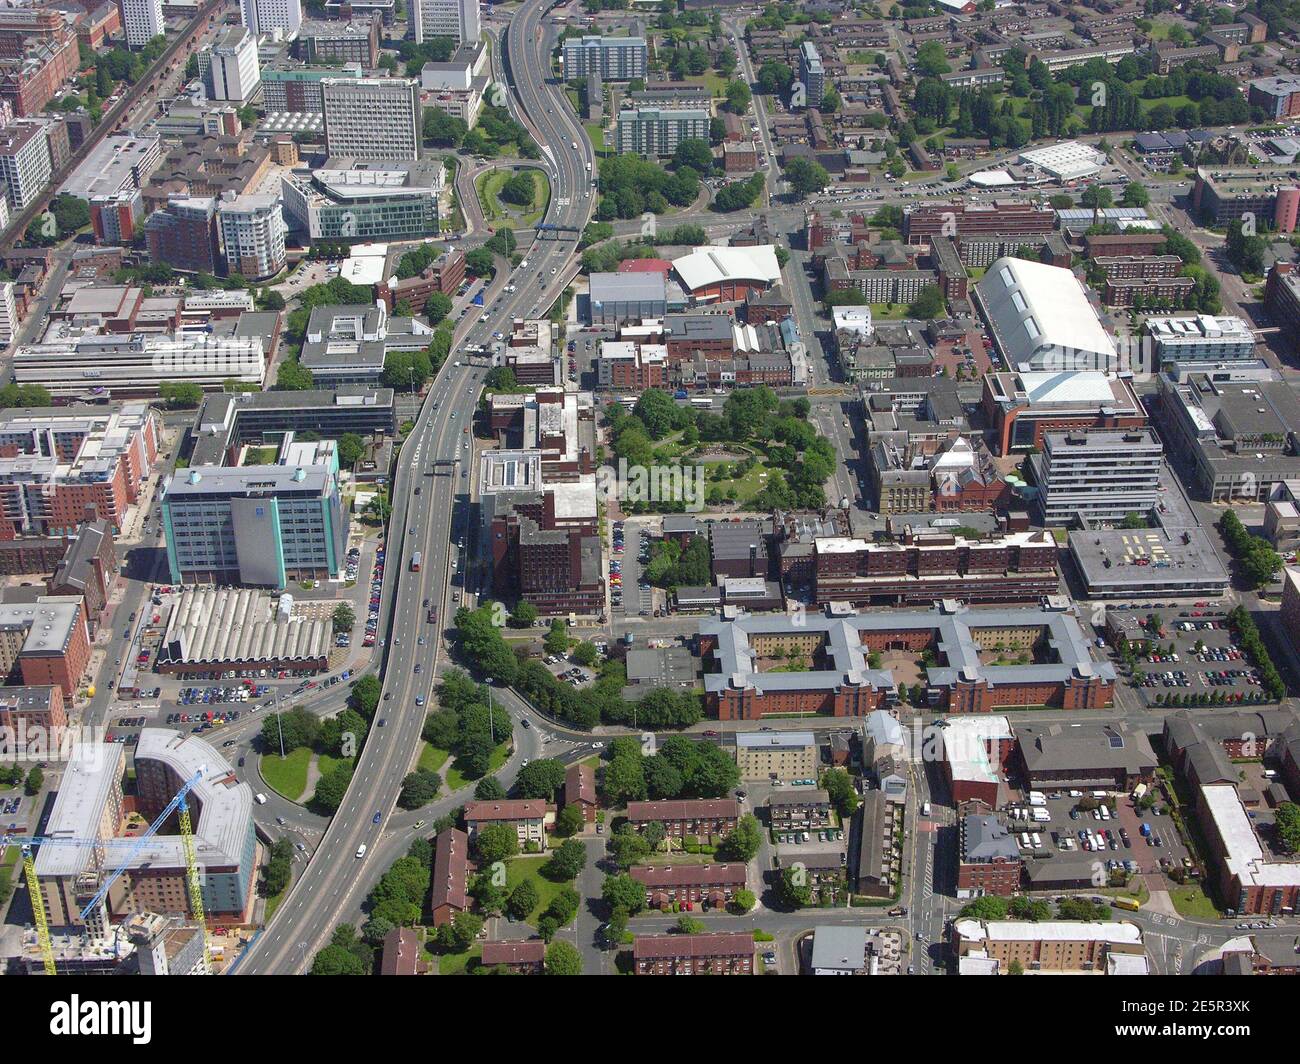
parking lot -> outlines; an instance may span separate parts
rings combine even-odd
[[[611,605],[613,610],[624,615],[651,615],[654,610],[654,589],[643,581],[642,566],[649,561],[650,536],[648,530],[635,522],[618,522],[613,527],[610,571]]]
[[[1136,876],[1159,875],[1166,869],[1183,864],[1188,852],[1162,802],[1139,814],[1129,796],[1106,791],[1072,789],[1040,792],[1046,803],[1034,806],[1027,795],[1014,797],[1004,806],[1008,827],[1017,841],[1029,875],[1031,889],[1054,889],[1071,884],[1101,886],[1112,885],[1111,874],[1123,871],[1128,888],[1137,890]],[[1149,880],[1150,887],[1164,884]]]
[[[1180,611],[1177,616],[1157,615],[1162,622],[1158,629],[1149,629],[1152,643],[1149,654],[1139,655],[1133,671],[1133,682],[1145,705],[1178,705],[1198,700],[1203,704],[1251,704],[1265,701],[1258,673],[1235,644],[1232,634],[1222,616],[1208,616],[1196,609]]]

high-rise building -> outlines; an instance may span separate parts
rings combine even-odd
[[[476,42],[480,35],[480,0],[411,0],[409,20],[417,43],[423,43],[435,37],[451,37],[459,44]]]
[[[706,109],[663,110],[657,106],[620,109],[617,120],[617,146],[620,154],[666,157],[673,155],[679,143],[686,139],[701,139],[707,142],[709,138],[710,115]]]
[[[200,74],[209,97],[214,100],[244,103],[252,97],[258,88],[260,77],[256,36],[243,26],[234,26],[222,33],[212,46],[201,51],[198,56]]]
[[[284,268],[286,260],[285,238],[287,231],[279,199],[273,195],[246,195],[225,199],[217,206],[217,219],[228,272],[253,280],[274,276]]]
[[[241,0],[241,21],[250,32],[256,35],[274,34],[278,29],[284,37],[291,37],[298,32],[303,20],[300,0]]]
[[[804,41],[800,48],[800,78],[805,90],[805,107],[819,108],[825,92],[825,69],[821,58],[814,44],[810,41]]]
[[[217,200],[211,197],[171,196],[165,209],[155,211],[149,215],[145,228],[150,260],[155,263],[165,263],[180,271],[216,273],[218,257]]]
[[[135,48],[142,47],[155,37],[165,34],[165,26],[161,0],[119,0],[123,26],[128,46]]]
[[[18,320],[14,296],[14,282],[7,281],[0,284],[0,346],[6,347],[13,342],[18,330]]]
[[[346,156],[384,161],[416,160],[421,155],[422,120],[419,83],[414,79],[390,78],[338,78],[323,80],[322,85],[327,153],[331,156]]]
[[[50,154],[44,132],[38,126],[24,125],[12,125],[0,130],[0,178],[3,182],[3,191],[9,207],[16,211],[26,208],[50,181],[52,171]]]
[[[647,43],[643,37],[621,37],[585,36],[580,38],[569,38],[564,45],[564,70],[566,79],[597,76],[604,80],[626,81],[645,77],[648,58]]]
[[[1039,492],[1036,500],[1043,525],[1073,525],[1081,520],[1105,524],[1119,522],[1132,513],[1143,515],[1154,507],[1159,497],[1163,445],[1148,428],[1125,431],[1048,432],[1043,436],[1043,451],[1030,457],[1031,469]]]
[[[331,440],[324,464],[288,465],[262,465],[238,467],[194,467],[180,472],[164,489],[162,511],[171,579],[176,583],[190,582],[285,587],[290,580],[335,578],[341,571],[346,547],[347,523],[339,491],[337,462]]]

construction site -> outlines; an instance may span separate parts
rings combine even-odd
[[[31,927],[24,934],[22,964],[31,974],[211,974],[225,963],[225,942],[214,942],[209,924],[247,925],[254,903],[258,857],[251,788],[237,780],[229,764],[205,740],[168,729],[146,728],[141,732],[134,758],[134,793],[126,793],[126,755],[120,744],[82,742],[67,764],[42,835],[5,835],[0,841],[0,853],[9,846],[21,847],[23,874],[31,904]]]

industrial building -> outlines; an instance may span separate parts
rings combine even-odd
[[[298,613],[288,595],[276,596],[248,588],[185,588],[171,610],[156,661],[158,671],[182,676],[248,668],[316,673],[326,668],[333,639],[332,621],[328,615],[305,618]]]

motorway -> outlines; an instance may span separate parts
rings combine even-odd
[[[527,252],[528,269],[513,275],[519,291],[499,296],[486,310],[487,322],[467,316],[458,327],[452,353],[426,396],[414,429],[403,445],[395,467],[381,615],[383,699],[375,716],[386,719],[385,727],[373,727],[357,762],[352,784],[316,850],[263,933],[240,960],[239,974],[295,974],[304,970],[344,916],[355,911],[371,884],[407,845],[409,836],[392,843],[407,816],[393,814],[401,782],[417,756],[426,709],[415,705],[417,694],[428,698],[447,653],[440,635],[455,609],[452,558],[457,541],[467,540],[474,467],[472,419],[487,367],[470,364],[458,355],[466,344],[482,344],[536,305],[545,307],[559,297],[574,272],[577,231],[568,239],[538,239]],[[589,166],[595,165],[584,135],[549,76],[549,36],[542,31],[542,18],[550,0],[531,0],[515,12],[506,35],[505,60],[512,83],[511,109],[540,145],[553,192],[546,221],[581,231],[591,211]],[[434,461],[455,461],[450,474],[426,475]],[[427,624],[424,599],[437,608],[443,625]],[[421,571],[410,571],[411,555],[422,553]],[[541,741],[527,729],[521,729],[529,746]],[[518,748],[503,780],[523,752]],[[355,856],[364,843],[369,851],[361,859]],[[580,144],[578,152],[565,147],[566,142]],[[515,715],[522,708],[508,702]]]

